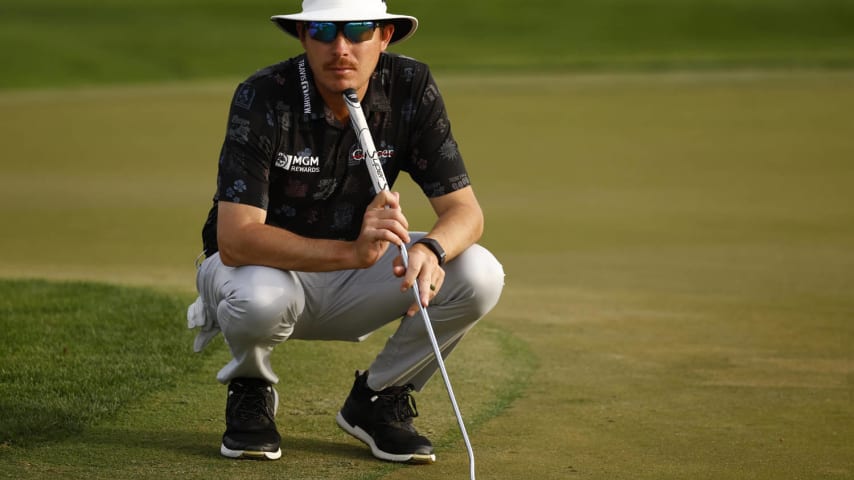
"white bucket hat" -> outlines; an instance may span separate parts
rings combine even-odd
[[[393,23],[395,28],[390,44],[404,40],[414,33],[418,25],[418,20],[411,16],[391,14],[387,13],[387,6],[385,0],[303,0],[302,5],[303,12],[297,14],[272,16],[271,20],[287,33],[298,38],[296,23],[311,21],[361,21],[372,20]]]

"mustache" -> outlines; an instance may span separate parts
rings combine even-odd
[[[332,61],[324,64],[324,69],[350,68],[355,69],[358,68],[356,62],[348,61]]]

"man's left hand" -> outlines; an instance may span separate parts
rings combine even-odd
[[[432,299],[437,295],[444,281],[445,273],[443,268],[439,266],[437,257],[429,248],[420,244],[415,244],[408,250],[409,268],[405,268],[401,256],[395,258],[393,269],[395,275],[403,278],[401,285],[401,291],[408,291],[417,280],[419,289],[421,306],[427,307]],[[420,309],[419,303],[414,302],[407,311],[407,316],[414,316]]]

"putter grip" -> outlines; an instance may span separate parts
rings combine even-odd
[[[355,89],[348,89],[343,92],[344,100],[349,112],[351,124],[356,133],[364,154],[365,164],[368,169],[376,193],[385,190],[389,190],[385,175],[380,161],[370,132]],[[404,266],[408,268],[408,253],[404,245],[400,244],[400,250]],[[414,289],[416,301],[419,301],[420,295],[417,289],[417,284]]]
[[[376,193],[384,190],[388,190],[388,184],[368,126],[355,89],[348,89],[343,92],[343,98],[348,109],[351,123],[363,151],[366,164]]]

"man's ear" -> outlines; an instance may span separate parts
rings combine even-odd
[[[391,23],[383,25],[381,32],[382,50],[384,51],[388,46],[390,42],[394,32],[394,24]]]
[[[306,34],[304,26],[305,25],[301,22],[297,22],[295,25],[299,40],[305,47]]]

